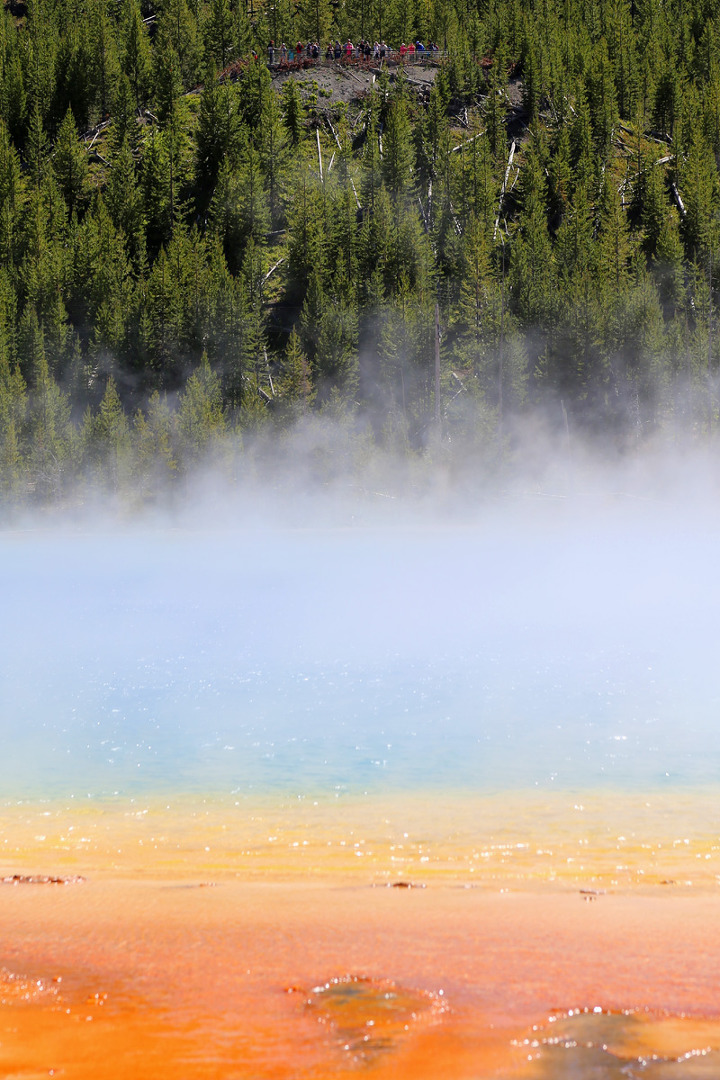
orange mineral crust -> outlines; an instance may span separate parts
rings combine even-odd
[[[136,804],[7,807],[3,816],[0,900],[0,1077],[148,1078],[247,1078],[275,1080],[336,1077],[555,1080],[559,1076],[614,1080],[641,1073],[645,1080],[713,1080],[720,1076],[720,891],[714,878],[715,845],[693,803],[597,804],[561,796],[559,803],[495,802],[389,800],[328,805],[229,800]],[[583,870],[565,861],[577,845]]]

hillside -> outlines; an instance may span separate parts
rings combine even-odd
[[[631,447],[668,431],[706,439],[718,423],[717,283],[720,246],[720,15],[710,2],[567,0],[558,8],[527,0],[458,6],[448,0],[372,6],[317,1],[313,8],[237,6],[226,0],[168,0],[163,4],[93,0],[82,10],[66,0],[5,5],[0,36],[0,489],[6,502],[61,498],[87,480],[146,499],[210,454],[241,455],[250,435],[272,448],[297,421],[331,416],[358,443],[418,458],[440,444],[448,456],[502,460],[531,416],[550,426]],[[440,46],[430,59],[322,62],[291,70],[267,66],[267,42],[365,38],[394,46],[417,39]],[[439,317],[439,393],[436,387],[436,304]]]

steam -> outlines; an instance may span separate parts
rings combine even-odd
[[[401,790],[405,788],[653,787],[716,784],[720,765],[720,731],[717,726],[720,581],[718,574],[717,465],[711,453],[667,451],[602,458],[566,439],[556,443],[538,426],[508,468],[489,478],[476,458],[455,469],[439,447],[416,464],[374,456],[361,461],[347,432],[300,425],[270,469],[248,455],[245,475],[229,475],[223,463],[198,468],[175,500],[140,511],[96,502],[17,522],[0,536],[3,609],[0,736],[5,764],[4,795],[15,798],[186,788],[204,791]]]

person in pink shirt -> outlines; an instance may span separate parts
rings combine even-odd
[[[351,59],[353,52],[353,44],[349,38],[348,39],[345,46],[345,54],[347,59]]]

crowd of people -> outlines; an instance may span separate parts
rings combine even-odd
[[[356,60],[364,62],[381,62],[387,58],[411,61],[439,53],[439,47],[434,43],[424,44],[421,40],[411,41],[409,45],[403,42],[397,49],[389,47],[385,41],[371,43],[368,39],[355,44],[349,39],[343,44],[337,39],[334,43],[329,42],[324,50],[317,41],[299,42],[289,47],[283,42],[279,47],[271,40],[267,49],[268,62],[271,67],[280,66],[302,60],[319,60],[323,58],[327,61]]]

